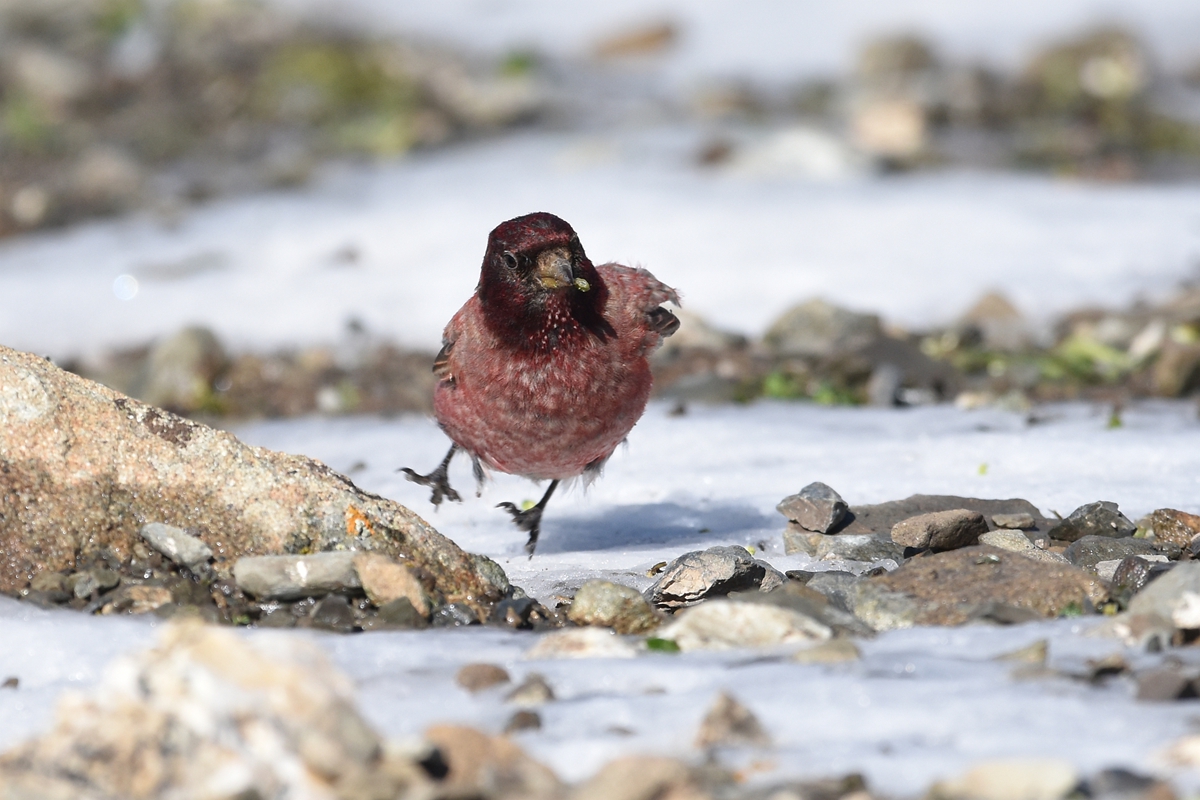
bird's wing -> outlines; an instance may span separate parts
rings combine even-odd
[[[455,365],[456,359],[453,352],[455,344],[459,339],[463,330],[466,305],[450,321],[444,329],[442,337],[442,346],[434,360],[433,371],[438,380],[453,383],[455,379]]]
[[[665,337],[675,333],[680,324],[678,318],[661,304],[669,302],[680,305],[678,292],[657,279],[648,270],[609,263],[596,266],[610,291],[609,307],[613,315],[621,315],[631,323],[632,329],[640,331],[642,335],[633,344],[636,355],[645,355],[657,348]],[[618,330],[629,329],[618,325]]]

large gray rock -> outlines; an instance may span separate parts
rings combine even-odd
[[[1070,542],[1074,542],[1086,536],[1101,536],[1115,538],[1131,537],[1136,531],[1136,526],[1120,512],[1116,503],[1104,501],[1082,505],[1049,531],[1050,538]]]
[[[824,534],[834,529],[844,518],[848,510],[848,505],[834,489],[821,482],[814,482],[805,486],[797,493],[783,499],[777,506],[777,510],[793,523],[806,530]]]
[[[343,549],[377,550],[419,569],[430,590],[472,609],[482,620],[501,595],[495,565],[473,559],[404,506],[358,489],[350,480],[315,460],[245,445],[233,436],[148,405],[61,370],[41,357],[0,347],[0,471],[5,477],[0,500],[0,593],[20,593],[40,571],[70,571],[79,559],[92,559],[104,551],[122,561],[129,559],[146,519],[191,531],[215,554],[214,570],[228,571],[239,556],[308,553]]]
[[[652,605],[662,608],[682,608],[710,597],[723,596],[730,592],[759,587],[768,573],[766,565],[754,559],[746,549],[738,546],[716,546],[703,551],[693,551],[680,556],[666,567],[655,582],[643,594]]]
[[[964,509],[925,513],[902,521],[892,528],[891,537],[894,542],[909,548],[930,549],[936,552],[955,549],[977,543],[981,535],[988,533],[988,524],[981,513]]]

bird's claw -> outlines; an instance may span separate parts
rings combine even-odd
[[[449,485],[447,464],[444,463],[427,475],[422,476],[410,468],[402,468],[401,471],[405,473],[408,480],[432,488],[431,501],[435,506],[439,506],[444,498],[456,502],[461,502],[460,494]]]
[[[531,558],[534,553],[540,533],[540,525],[543,509],[542,505],[536,505],[524,510],[519,509],[516,505],[510,502],[498,503],[497,508],[502,508],[512,516],[514,524],[520,529],[529,533],[529,538],[525,546],[525,550]]]

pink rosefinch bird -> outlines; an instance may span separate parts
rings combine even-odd
[[[660,304],[678,300],[677,293],[647,272],[611,263],[593,266],[572,227],[563,220],[544,211],[509,220],[491,231],[476,292],[444,328],[443,345],[432,367],[438,379],[434,394],[435,418],[454,443],[440,465],[427,476],[404,467],[409,479],[432,488],[431,502],[462,499],[448,482],[448,465],[460,448],[472,456],[477,484],[483,480],[483,466],[551,484],[539,502],[525,511],[508,502],[498,505],[511,513],[518,528],[530,534],[525,550],[532,556],[537,544],[543,510],[562,479],[595,477],[644,412],[653,385],[647,356],[678,328],[679,320]]]

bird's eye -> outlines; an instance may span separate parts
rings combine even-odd
[[[518,259],[514,254],[506,250],[503,254],[502,259],[506,267],[510,269],[516,269],[518,266]]]

